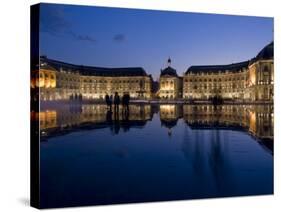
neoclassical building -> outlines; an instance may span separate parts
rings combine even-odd
[[[165,69],[161,70],[159,82],[159,87],[158,96],[161,98],[168,99],[172,99],[181,98],[182,90],[182,78],[178,76],[176,70],[171,67],[171,59],[169,58],[167,62],[167,66]]]
[[[231,99],[255,101],[264,100],[269,101],[273,100],[274,65],[273,58],[273,42],[272,42],[261,50],[254,58],[248,61],[226,65],[216,65],[192,66],[187,69],[183,78],[183,99],[208,99],[218,97],[225,99]]]
[[[167,67],[160,72],[159,84],[154,83],[152,78],[142,67],[128,68],[112,68],[94,67],[70,64],[40,56],[40,64],[37,70],[33,70],[31,74],[31,88],[39,88],[39,94],[34,94],[33,98],[44,100],[63,100],[80,98],[87,99],[100,99],[104,98],[106,94],[111,95],[117,92],[121,95],[129,93],[132,99],[149,99],[153,98],[168,99],[201,100],[209,100],[214,98],[218,98],[226,100],[245,101],[253,102],[256,101],[273,101],[274,91],[274,60],[273,55],[274,44],[272,42],[266,46],[253,58],[247,61],[225,65],[214,65],[192,66],[188,68],[183,77],[177,75],[177,71],[171,67],[171,59],[169,58],[167,62]]]
[[[121,96],[126,93],[130,94],[131,98],[137,98],[146,99],[151,97],[152,81],[151,75],[148,75],[144,69],[139,67],[133,68],[110,68],[94,67],[70,64],[55,60],[50,59],[46,57],[41,57],[39,69],[32,72],[31,88],[40,87],[40,100],[65,100],[73,98],[74,99],[81,96],[84,99],[100,99],[104,98],[106,94],[112,95],[117,91]]]

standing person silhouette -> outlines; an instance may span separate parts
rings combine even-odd
[[[125,96],[125,104],[127,112],[129,112],[129,108],[130,96],[131,95],[127,94]]]
[[[110,98],[108,94],[106,94],[105,99],[107,106],[107,110],[109,108],[110,104]]]
[[[122,106],[122,114],[126,109],[126,94],[124,93],[121,100]]]
[[[110,95],[109,100],[110,111],[112,111],[112,107],[113,97],[114,96]]]
[[[115,92],[114,99],[114,108],[116,112],[119,112],[120,96],[119,98],[118,92]]]

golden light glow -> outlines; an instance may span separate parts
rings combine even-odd
[[[176,118],[176,105],[160,105],[160,118],[167,119],[172,119]]]
[[[175,110],[175,105],[160,105],[160,111],[166,112],[170,112]]]
[[[37,86],[40,87],[40,88],[45,86],[45,75],[43,71],[40,71],[39,74],[39,83],[37,83]]]
[[[46,110],[48,111],[40,112],[39,113],[40,128],[42,129],[46,129],[49,128],[56,127],[57,123],[57,112],[54,110]]]
[[[54,71],[47,70],[43,69],[42,69],[35,75],[36,76],[32,78],[31,83],[31,87],[49,88],[56,88],[56,75]]]
[[[249,72],[249,74],[250,86],[257,84],[256,83],[256,70],[253,68],[251,68]]]
[[[250,132],[255,133],[256,133],[256,112],[254,112],[250,111],[249,114],[249,128]]]

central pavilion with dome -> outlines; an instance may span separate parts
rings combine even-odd
[[[182,78],[178,76],[176,71],[175,69],[171,67],[171,60],[170,57],[167,61],[167,66],[165,69],[161,70],[159,82],[159,88],[158,95],[160,98],[169,99],[174,99],[181,98],[182,84]]]

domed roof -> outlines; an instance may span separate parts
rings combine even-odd
[[[270,59],[272,59],[274,54],[274,49],[273,51],[274,45],[272,41],[271,43],[266,46],[260,51],[256,57],[257,60]]]
[[[169,76],[173,76],[177,77],[178,76],[176,70],[172,68],[169,66],[163,70],[161,70],[161,72],[160,76],[165,76],[163,75]]]
[[[177,124],[178,119],[176,118],[174,119],[160,119],[161,123],[161,124],[170,129],[176,126]]]

